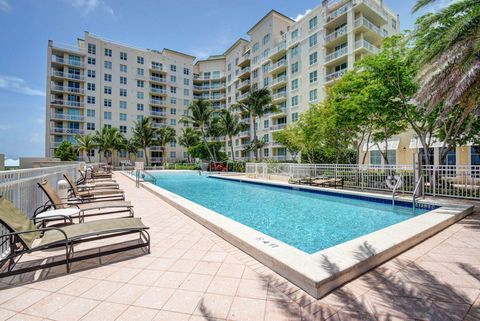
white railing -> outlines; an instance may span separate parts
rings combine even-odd
[[[165,94],[167,93],[166,89],[158,88],[151,87],[150,90],[153,93]]]
[[[277,130],[281,130],[283,129],[288,125],[284,124],[276,124],[278,125],[274,125],[270,127],[270,130],[274,131]]]
[[[286,66],[287,62],[286,59],[283,59],[277,62],[278,63],[273,64],[270,70],[270,72],[272,72],[277,69],[283,66]]]
[[[286,98],[286,92],[284,91],[280,92],[278,92],[272,95],[272,99],[274,100],[283,99],[281,98]]]
[[[66,73],[62,71],[51,70],[51,76],[55,76],[58,77],[71,79],[78,80],[84,80],[84,76],[82,75],[71,73]]]
[[[332,81],[341,77],[345,74],[346,74],[347,70],[348,69],[343,69],[329,74],[327,74],[326,78],[326,82],[328,82]]]
[[[82,88],[71,87],[56,85],[52,85],[50,90],[59,91],[73,93],[84,93],[84,89]]]
[[[391,192],[395,183],[392,177],[402,177],[402,181],[397,188],[397,193],[412,194],[416,185],[414,165],[368,165],[346,164],[323,164],[247,163],[246,168],[246,173],[262,179],[270,179],[270,175],[281,175],[291,178],[319,178],[331,178],[340,179],[345,188]],[[473,199],[480,199],[480,166],[454,165],[430,165],[422,167],[423,195]]]
[[[342,27],[333,32],[328,34],[325,38],[325,42],[327,43],[336,39],[347,33],[348,29],[346,24],[345,26]]]
[[[325,61],[326,62],[328,62],[332,60],[336,59],[345,55],[347,55],[348,51],[348,47],[346,47],[339,49],[334,52],[327,55],[326,54]]]
[[[59,105],[73,107],[84,107],[84,103],[83,102],[71,101],[58,99],[54,99],[49,102],[53,105]]]
[[[360,40],[355,42],[355,49],[365,48],[375,54],[379,53],[380,51],[380,49],[368,41],[366,40]]]
[[[270,51],[269,57],[271,57],[281,51],[286,50],[287,46],[286,41],[284,40],[282,41]]]
[[[327,15],[326,20],[327,23],[333,20],[342,15],[348,11],[351,5],[352,4],[348,3],[343,6],[337,9],[331,13]]]
[[[360,17],[354,21],[354,27],[357,28],[361,26],[364,26],[371,30],[377,34],[382,37],[386,37],[386,35],[381,29],[368,19],[364,17]]]
[[[283,83],[287,81],[287,79],[286,75],[283,75],[278,77],[274,79],[273,79],[270,85],[270,86],[274,86],[280,83]]]
[[[242,75],[246,73],[248,73],[252,70],[251,69],[250,67],[245,67],[241,69],[239,74]]]
[[[386,21],[388,21],[388,16],[383,8],[379,5],[377,1],[367,0],[356,0],[356,4],[365,3],[366,7],[367,6],[374,11]]]
[[[85,117],[81,115],[72,115],[60,113],[51,113],[51,119],[65,120],[70,121],[85,121]]]
[[[165,100],[161,100],[151,99],[150,102],[150,104],[158,105],[163,106],[165,106],[166,103]]]
[[[162,77],[151,76],[150,79],[152,81],[163,83],[166,83],[166,78]]]
[[[71,128],[50,128],[50,133],[53,134],[58,134],[77,135],[82,135],[84,134],[84,130],[83,129]]]
[[[66,59],[62,57],[56,56],[52,56],[52,61],[55,62],[59,63],[64,64],[81,67],[85,66],[84,65],[84,63],[80,61],[78,61],[71,59]]]

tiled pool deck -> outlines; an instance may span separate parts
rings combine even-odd
[[[135,208],[135,214],[151,227],[152,253],[147,256],[137,250],[77,263],[73,267],[73,273],[66,274],[63,266],[0,280],[0,320],[180,320],[269,320],[273,321],[298,320],[480,320],[480,213],[470,216],[394,259],[367,273],[319,300],[314,299],[300,289],[147,191],[135,188],[134,182],[121,175],[115,176]],[[27,256],[26,260],[42,260],[57,253],[50,252]]]

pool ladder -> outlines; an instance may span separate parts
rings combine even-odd
[[[415,188],[413,192],[412,203],[413,209],[417,208],[416,207],[416,195],[420,186],[420,185],[423,181],[423,176],[422,174],[419,178],[418,182],[416,184]]]
[[[400,184],[403,180],[403,174],[401,174],[399,178],[395,184],[395,185],[392,192],[392,206],[395,206],[395,194],[397,189],[400,185]]]

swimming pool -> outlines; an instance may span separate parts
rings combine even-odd
[[[294,247],[308,254],[312,254],[409,219],[427,212],[428,209],[413,209],[410,205],[396,206],[383,202],[302,191],[264,185],[212,178],[195,173],[181,172],[166,172],[164,173],[155,173],[156,185],[274,238]]]

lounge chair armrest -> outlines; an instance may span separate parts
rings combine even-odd
[[[0,235],[0,238],[8,237],[12,236],[16,236],[22,234],[34,233],[39,232],[43,232],[51,230],[56,230],[63,234],[63,237],[64,235],[66,241],[68,240],[68,236],[67,235],[62,229],[55,227],[46,227],[44,228],[40,228],[33,230],[22,231],[16,232],[11,232],[4,234]]]
[[[42,213],[55,206],[55,204],[52,204],[49,202],[46,203],[40,206],[34,211],[33,217],[34,219],[37,215]]]

